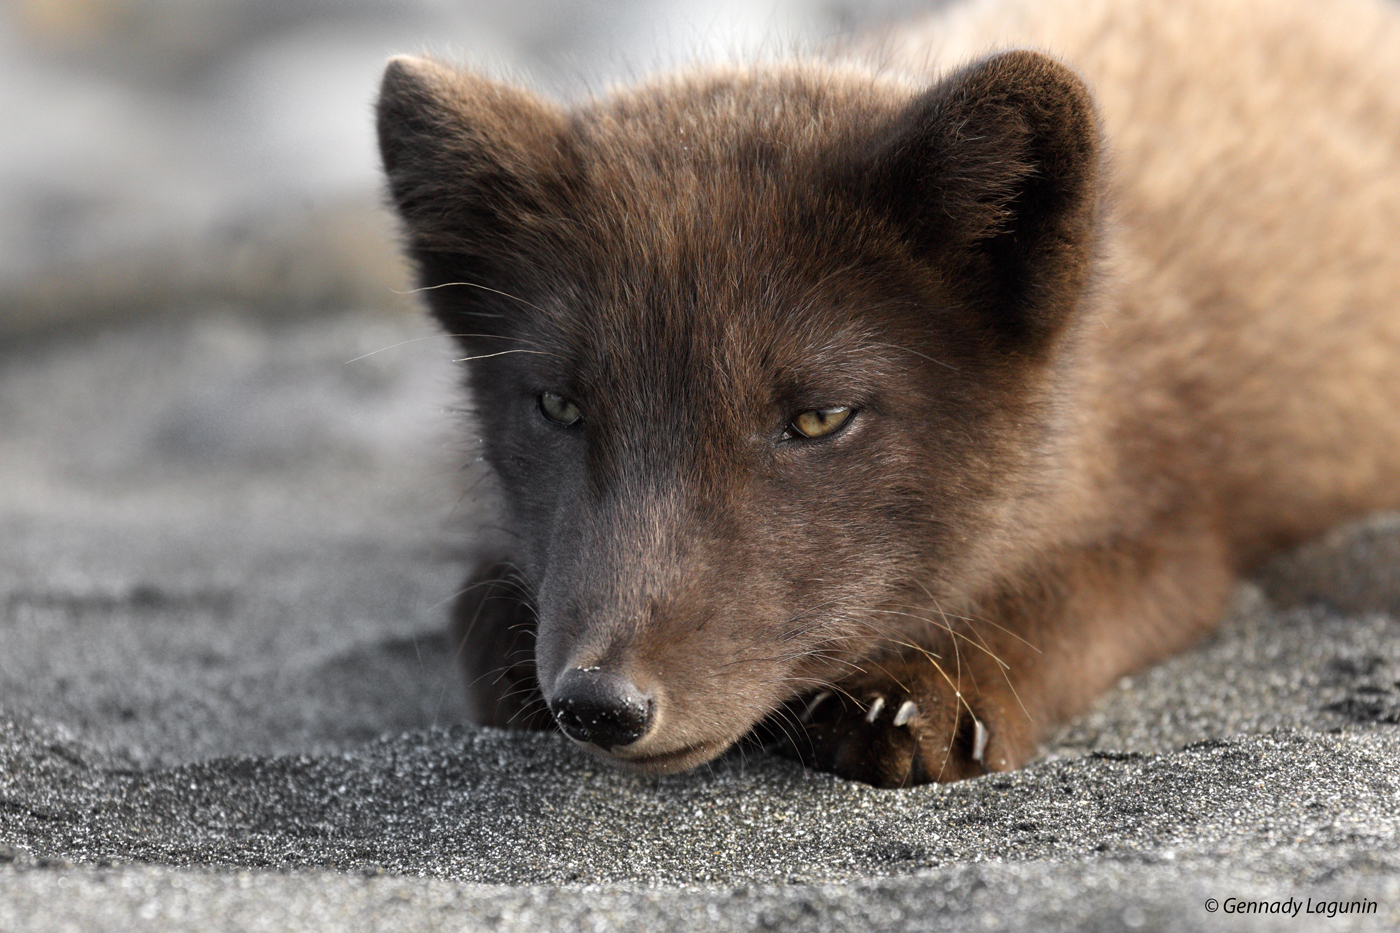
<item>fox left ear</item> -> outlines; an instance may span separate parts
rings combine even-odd
[[[518,286],[533,255],[550,254],[552,220],[567,211],[578,172],[562,110],[527,91],[421,58],[397,57],[387,64],[377,105],[377,131],[389,194],[405,228],[409,253],[417,264],[421,284],[429,287],[464,279],[482,287],[429,292],[428,304],[449,330],[463,330],[462,316],[489,305],[503,317],[518,309],[491,292]]]
[[[1031,352],[1044,347],[1073,315],[1087,287],[1095,253],[1100,199],[1101,134],[1091,94],[1079,76],[1053,59],[1031,51],[1012,51],[976,62],[913,100],[885,131],[859,168],[858,194],[864,203],[894,221],[908,238],[917,257],[937,265],[985,328],[993,346]]]
[[[376,109],[378,141],[389,189],[395,205],[417,241],[429,248],[492,252],[495,238],[521,235],[532,218],[555,211],[573,165],[562,110],[525,90],[447,67],[428,59],[398,56],[386,65]]]

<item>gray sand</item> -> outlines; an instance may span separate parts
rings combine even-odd
[[[1383,930],[1400,924],[1400,520],[1383,515],[1281,559],[1240,591],[1228,625],[1201,649],[1125,680],[1090,713],[1058,732],[1031,768],[954,785],[881,792],[750,752],[679,777],[623,774],[555,737],[465,726],[442,619],[478,525],[489,520],[468,440],[453,430],[451,348],[432,335],[349,364],[366,351],[431,334],[417,319],[351,314],[274,322],[196,315],[14,345],[0,360],[0,930],[825,929]],[[1206,899],[1289,899],[1375,903],[1375,914],[1291,917],[1206,911]]]

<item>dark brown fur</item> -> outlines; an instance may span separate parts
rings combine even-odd
[[[455,610],[471,685],[484,723],[548,726],[548,700],[564,670],[599,669],[627,677],[651,702],[655,718],[641,741],[611,750],[614,758],[656,771],[708,761],[761,725],[811,765],[886,786],[963,777],[1023,763],[1046,726],[1076,711],[1119,675],[1187,645],[1217,621],[1233,579],[1272,548],[1317,532],[1348,513],[1400,504],[1400,458],[1369,448],[1359,482],[1279,477],[1296,432],[1219,422],[1214,398],[1228,374],[1197,378],[1193,343],[1228,340],[1155,308],[1180,298],[1121,260],[1122,245],[1094,100],[1077,74],[1040,53],[1012,52],[985,58],[918,91],[865,70],[799,63],[695,72],[564,110],[522,91],[416,59],[389,64],[378,110],[388,183],[433,313],[467,350],[469,386],[488,460],[499,477],[516,543],[507,559],[477,572]],[[844,431],[811,441],[783,433],[798,412],[844,405],[857,411]],[[584,421],[569,428],[546,420],[537,405],[544,391],[576,401]],[[1235,391],[1268,391],[1247,386],[1257,362],[1241,358]],[[1330,447],[1305,468],[1346,458]]]

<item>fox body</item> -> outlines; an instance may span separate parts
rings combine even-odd
[[[885,786],[960,778],[1022,764],[1045,728],[1075,713],[1121,675],[1189,645],[1218,622],[1233,581],[1271,552],[1362,512],[1400,506],[1400,8],[1386,0],[971,0],[857,55],[685,71],[570,106],[424,59],[394,59],[385,73],[377,119],[389,189],[432,312],[464,347],[474,418],[505,501],[510,550],[477,569],[454,610],[474,704],[483,723],[559,727],[604,756],[651,771],[693,767],[764,728],[809,765]]]

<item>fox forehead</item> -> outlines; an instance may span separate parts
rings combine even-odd
[[[595,421],[606,413],[640,424],[708,410],[716,417],[760,431],[776,430],[797,411],[840,405],[870,406],[892,382],[910,379],[928,359],[942,356],[938,326],[928,326],[940,312],[936,291],[894,262],[882,278],[870,274],[875,263],[857,261],[802,240],[781,242],[781,230],[752,238],[753,248],[745,251],[745,237],[724,238],[721,230],[694,230],[705,221],[694,221],[683,235],[636,233],[616,245],[591,239],[589,264],[539,301],[549,312],[519,317],[521,344],[543,352],[507,357],[511,365],[526,367],[527,391],[556,391],[578,401]],[[712,234],[715,241],[711,250],[692,245]]]
[[[782,167],[796,169],[822,163],[846,147],[864,145],[917,89],[916,85],[820,63],[798,61],[744,67],[712,68],[661,77],[635,87],[615,89],[609,95],[588,101],[570,110],[569,134],[604,157],[608,163],[634,179],[653,171],[673,179],[729,172],[750,175],[756,170]]]
[[[889,335],[881,334],[875,322],[841,317],[837,299],[819,298],[786,306],[763,296],[738,296],[723,304],[705,302],[701,296],[691,308],[643,300],[573,307],[562,325],[558,314],[532,319],[525,327],[520,345],[539,348],[541,352],[513,357],[508,365],[522,367],[526,391],[556,391],[600,413],[600,409],[672,412],[677,405],[727,410],[735,416],[790,409],[868,402],[889,380],[907,375],[908,364]]]

